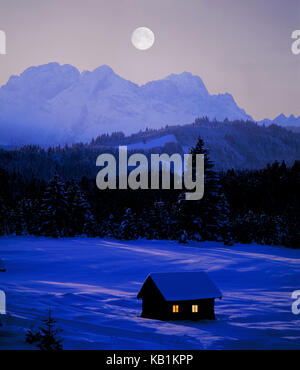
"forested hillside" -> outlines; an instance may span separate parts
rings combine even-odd
[[[43,180],[48,180],[56,173],[68,180],[72,179],[80,179],[83,175],[90,178],[96,176],[97,170],[95,163],[98,155],[102,153],[112,153],[118,156],[118,145],[127,145],[129,152],[136,152],[145,153],[148,157],[152,153],[188,153],[190,148],[196,144],[199,136],[203,138],[210,153],[210,157],[214,161],[216,170],[239,169],[259,169],[276,160],[280,162],[285,161],[287,165],[292,165],[295,160],[300,160],[300,133],[295,133],[275,125],[264,127],[250,121],[245,122],[241,121],[225,122],[210,121],[206,118],[198,119],[192,124],[180,126],[168,126],[159,130],[147,130],[128,136],[121,132],[116,132],[110,135],[104,134],[97,137],[89,143],[78,143],[71,146],[44,148],[30,145],[8,150],[0,148],[0,166],[10,172],[17,171],[27,178],[37,177]]]
[[[97,151],[95,147],[80,145],[72,148],[44,150],[34,147],[24,148],[18,151],[2,152],[2,156],[19,156],[19,170],[14,172],[13,167],[8,170],[0,168],[0,235],[36,235],[58,237],[82,235],[131,239],[141,238],[178,240],[184,243],[190,240],[217,240],[229,245],[236,242],[283,245],[299,249],[300,241],[300,162],[296,160],[292,166],[286,166],[285,162],[275,162],[261,170],[230,170],[217,173],[201,138],[193,149],[194,154],[205,154],[205,195],[200,201],[184,201],[183,190],[99,190],[95,183],[93,162],[87,155],[85,161],[80,161],[83,153],[96,155]],[[21,163],[27,164],[23,169]]]

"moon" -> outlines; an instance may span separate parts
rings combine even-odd
[[[145,50],[150,49],[153,45],[155,41],[155,37],[154,34],[151,29],[150,29],[146,27],[137,27],[133,32],[131,37],[131,41],[134,47],[138,49],[139,50]]]

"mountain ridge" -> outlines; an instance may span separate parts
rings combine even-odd
[[[62,144],[85,140],[89,140],[102,133],[110,133],[114,131],[122,131],[129,134],[144,128],[159,128],[167,124],[181,124],[194,121],[197,116],[206,116],[211,119],[252,119],[243,109],[239,108],[231,95],[227,93],[215,95],[209,93],[201,78],[190,73],[172,74],[163,79],[149,82],[140,86],[117,75],[110,66],[104,65],[90,71],[79,72],[75,67],[68,64],[61,65],[55,62],[38,66],[30,67],[18,76],[11,76],[7,83],[0,88],[0,130],[1,144]]]
[[[126,134],[131,134],[147,127],[155,129],[168,125],[191,123],[198,117],[207,117],[211,120],[254,120],[243,109],[238,106],[231,94],[210,94],[201,78],[189,72],[183,72],[179,74],[171,74],[162,79],[150,81],[142,85],[138,85],[116,74],[110,66],[103,65],[91,71],[80,72],[77,68],[69,64],[62,65],[56,62],[29,67],[18,76],[12,75],[6,84],[0,88],[0,145],[9,145],[39,144],[44,145],[68,144],[80,141],[88,141],[101,134],[122,131]],[[291,119],[298,125],[297,118],[292,115],[288,118],[281,114],[273,121],[266,119],[258,123],[268,125],[277,120],[285,126],[290,126]]]
[[[280,114],[272,120],[268,119],[265,119],[261,121],[259,121],[259,124],[262,124],[269,125],[273,123],[283,127],[289,127],[291,126],[300,127],[300,116],[296,117],[292,113],[290,116],[286,116],[286,115],[282,113]]]

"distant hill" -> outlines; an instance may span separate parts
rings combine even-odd
[[[71,146],[43,149],[37,146],[25,146],[10,150],[0,149],[0,173],[1,168],[21,174],[22,179],[29,179],[33,176],[40,179],[49,180],[56,171],[66,179],[86,177],[95,178],[97,172],[96,161],[97,156],[102,153],[118,154],[118,145],[127,145],[130,153],[135,152],[143,153],[148,156],[152,153],[187,153],[201,135],[210,152],[210,156],[218,170],[235,169],[253,169],[262,168],[276,160],[280,162],[284,160],[288,165],[292,165],[295,160],[300,160],[300,133],[295,133],[276,125],[271,125],[267,127],[261,126],[253,122],[236,121],[232,122],[211,122],[204,119],[199,119],[194,123],[181,126],[171,126],[158,130],[146,130],[127,136],[121,132],[117,132],[110,135],[104,134],[94,139],[88,144],[78,143]]]
[[[127,145],[128,149],[149,152],[156,148],[169,153],[178,152],[187,153],[191,147],[195,144],[199,136],[203,138],[218,169],[239,168],[262,168],[267,164],[276,160],[280,161],[284,160],[288,164],[292,164],[295,159],[300,160],[300,133],[293,133],[286,129],[276,125],[271,125],[267,127],[261,127],[256,123],[251,121],[245,122],[241,121],[223,122],[214,121],[212,122],[206,119],[198,119],[192,124],[177,126],[171,126],[158,130],[150,130],[137,133],[127,137],[119,133],[108,137],[104,135],[97,138],[90,145],[93,147],[102,146],[113,147],[119,145]]]

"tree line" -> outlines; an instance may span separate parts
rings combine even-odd
[[[300,248],[300,162],[296,161],[290,168],[284,163],[275,162],[260,170],[229,170],[225,172],[217,172],[201,137],[191,150],[192,154],[204,154],[205,162],[205,195],[200,201],[185,201],[184,190],[100,190],[96,187],[95,178],[84,175],[79,178],[71,178],[65,175],[68,169],[56,173],[49,179],[45,176],[37,177],[35,173],[37,165],[45,175],[48,169],[36,153],[25,169],[0,169],[0,235],[34,235],[56,237],[71,237],[83,235],[94,237],[110,237],[127,240],[141,238],[178,240],[183,243],[193,240],[200,241],[210,240],[223,242],[228,245],[235,243],[255,243],[273,245],[283,245],[294,248]],[[51,155],[57,155],[54,149]]]

